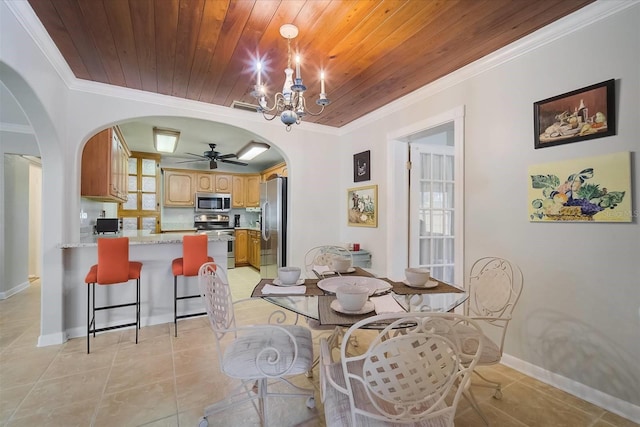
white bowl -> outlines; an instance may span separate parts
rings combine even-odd
[[[429,281],[430,277],[430,270],[422,268],[405,268],[405,276],[407,281],[410,285],[417,286],[421,286],[425,284]]]
[[[369,297],[369,289],[363,286],[354,284],[346,284],[336,288],[336,296],[342,308],[348,311],[358,311],[362,309]]]
[[[351,259],[344,257],[337,256],[331,259],[330,265],[331,269],[339,273],[344,273],[348,271],[351,266]]]
[[[301,274],[301,269],[298,267],[280,267],[278,270],[278,277],[282,284],[287,285],[291,285],[297,282]]]

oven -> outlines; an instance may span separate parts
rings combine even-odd
[[[194,227],[199,231],[214,235],[227,235],[235,238],[235,230],[229,224],[229,215],[198,214],[194,216]],[[227,269],[235,268],[235,240],[229,240],[227,243]]]

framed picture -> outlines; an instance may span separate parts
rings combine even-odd
[[[615,107],[615,80],[611,79],[603,82],[579,89],[534,103],[534,145],[535,149],[615,135],[616,114]]]
[[[378,217],[377,185],[366,186],[348,189],[347,200],[347,208],[348,226],[377,227]]]
[[[531,222],[631,222],[633,217],[631,183],[631,152],[621,152],[594,157],[575,159],[529,166],[528,173],[530,182],[528,191],[529,209],[529,218]]]
[[[354,182],[367,181],[371,179],[370,170],[370,150],[365,151],[354,155],[353,163]]]

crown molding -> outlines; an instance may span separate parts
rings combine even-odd
[[[28,125],[15,124],[15,123],[0,122],[0,132],[16,133],[34,135],[35,133],[32,127]]]
[[[429,97],[507,62],[511,61],[527,53],[628,8],[638,4],[637,0],[597,0],[597,1],[538,30],[476,61],[465,66],[378,109],[340,128],[340,136],[344,135],[383,119]]]

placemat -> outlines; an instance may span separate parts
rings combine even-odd
[[[399,295],[421,294],[440,293],[464,293],[464,290],[459,288],[437,280],[438,279],[430,279],[438,282],[438,286],[431,288],[416,288],[405,285],[403,282],[397,282],[384,278],[380,278],[389,283],[393,286],[392,291]]]
[[[351,315],[339,313],[331,309],[330,306],[331,302],[337,298],[331,295],[326,295],[318,297],[318,304],[319,320],[321,325],[336,325],[349,326],[365,318],[375,315],[375,311],[366,314],[358,315]]]
[[[317,286],[318,279],[305,279],[304,286],[306,286],[306,293],[304,294],[287,293],[269,294],[262,294],[262,288],[267,284],[273,284],[273,279],[262,279],[256,286],[252,292],[251,297],[268,297],[291,296],[315,296],[324,295],[324,292],[320,289]]]

